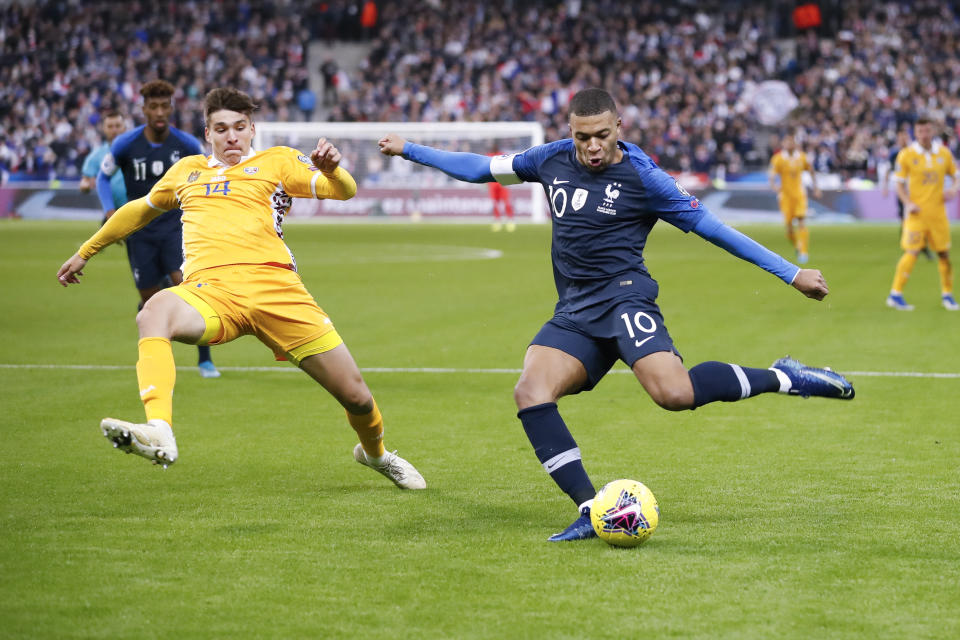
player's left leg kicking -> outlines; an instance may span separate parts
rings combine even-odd
[[[592,388],[617,359],[602,343],[576,329],[554,319],[546,324],[528,349],[522,373],[514,392],[519,417],[539,460],[554,481],[577,505],[579,517],[563,531],[549,537],[550,541],[568,541],[596,537],[588,516],[595,489],[582,463],[580,450],[560,415],[556,403],[560,397]],[[658,405],[669,410],[693,409],[715,401],[736,401],[764,393],[777,392],[804,397],[812,396],[853,399],[855,390],[844,377],[830,370],[808,367],[791,358],[782,358],[767,369],[750,368],[721,362],[703,362],[688,371],[675,351],[657,310],[649,307],[639,314],[626,314],[641,319],[632,333],[617,338],[618,358],[632,363],[632,369],[639,382]],[[624,309],[616,308],[613,313],[616,317]],[[638,339],[642,331],[648,338]]]
[[[139,333],[137,372],[141,400],[145,406],[146,419],[145,423],[132,423],[106,417],[101,423],[102,433],[119,449],[142,456],[165,468],[176,461],[179,455],[172,429],[172,399],[176,376],[176,371],[170,339],[191,343],[199,342],[207,330],[207,324],[200,312],[169,290],[163,290],[150,297],[137,317]]]

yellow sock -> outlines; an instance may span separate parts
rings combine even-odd
[[[375,401],[372,411],[366,414],[358,415],[346,412],[349,423],[356,432],[364,450],[369,457],[379,458],[385,454],[385,449],[382,442],[383,434],[383,419]]]
[[[941,289],[942,295],[952,294],[952,281],[953,283],[951,263],[950,263],[949,259],[939,258],[938,261],[938,269],[940,277]]]
[[[897,264],[891,291],[898,293],[902,293],[905,285],[917,260],[917,256],[905,251]]]
[[[147,420],[160,419],[172,425],[172,399],[176,376],[176,369],[170,340],[162,338],[153,337],[141,339],[138,344],[139,358],[136,367],[141,399],[144,404]]]
[[[808,254],[809,238],[809,230],[806,226],[796,229],[797,243],[797,250],[803,254]]]

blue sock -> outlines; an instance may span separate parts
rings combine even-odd
[[[211,360],[210,350],[210,346],[198,346],[198,364],[207,361]]]
[[[697,365],[688,371],[694,388],[694,406],[698,407],[716,401],[733,402],[763,393],[779,391],[780,383],[776,374],[769,369],[748,368],[737,365],[713,361],[709,361]]]
[[[555,403],[548,403],[522,409],[517,414],[541,464],[561,490],[569,496],[577,506],[593,498],[597,493],[583,466],[579,449],[562,418]]]

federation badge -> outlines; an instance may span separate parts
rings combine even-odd
[[[187,178],[187,182],[190,183],[194,182],[198,179],[200,175],[200,171],[199,170],[195,170],[189,174]]]
[[[259,168],[257,167],[246,167],[245,169],[244,167],[244,172],[250,175],[252,175],[258,172]]]
[[[180,152],[179,150],[175,150],[171,153],[170,157],[170,161],[172,165],[179,161],[180,157]]]
[[[589,194],[588,191],[582,188],[577,188],[574,192],[571,201],[571,206],[574,211],[579,211],[585,204]]]
[[[306,156],[302,154],[298,154],[298,159],[302,162],[306,164],[312,164],[312,162],[309,157]]]

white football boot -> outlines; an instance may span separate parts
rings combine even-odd
[[[127,453],[134,453],[166,468],[177,460],[178,456],[177,445],[171,427],[161,420],[154,423],[132,423],[111,418],[104,418],[100,425],[104,436],[113,443],[113,446]]]
[[[396,455],[396,452],[389,452],[385,453],[383,460],[379,465],[369,461],[362,445],[358,443],[353,450],[353,454],[356,461],[377,471],[388,478],[402,489],[426,489],[426,483],[422,475],[406,460]]]

